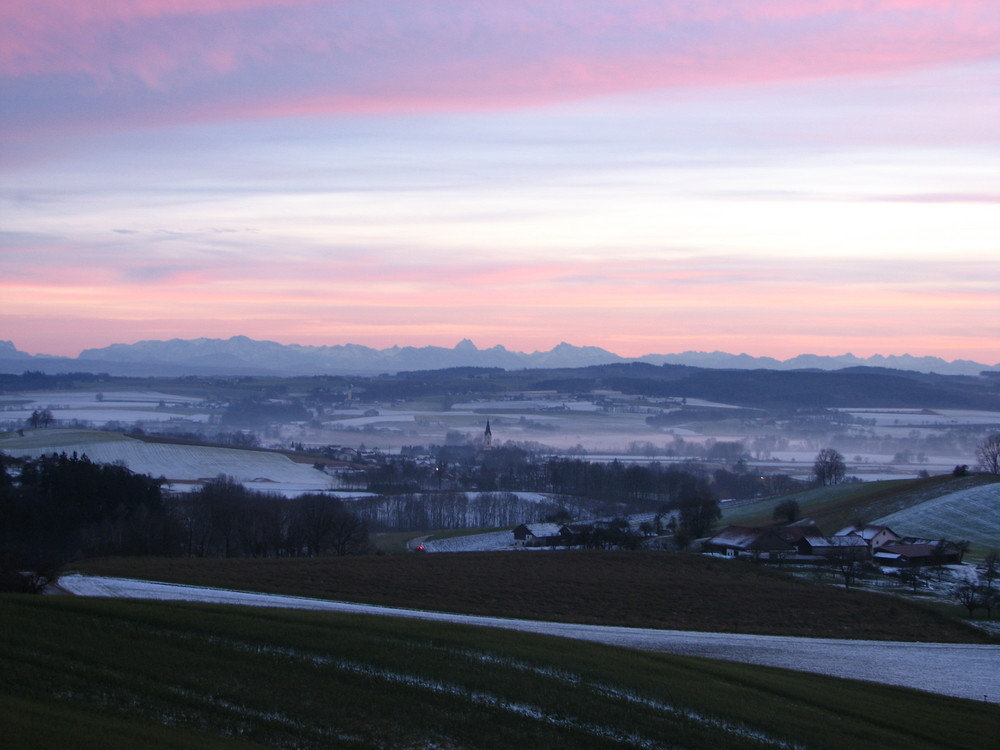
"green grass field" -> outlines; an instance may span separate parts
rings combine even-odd
[[[396,619],[189,604],[7,595],[0,598],[0,720],[5,748],[247,747],[346,748],[599,748],[622,747],[753,748],[996,748],[1000,707],[906,690],[771,669],[647,653],[522,633]]]
[[[832,534],[857,519],[867,523],[938,497],[995,482],[994,478],[983,475],[976,475],[958,478],[946,475],[920,479],[891,480],[815,488],[776,498],[771,498],[725,510],[721,524],[766,525],[772,523],[774,507],[785,498],[793,498],[800,504],[801,516],[813,519],[825,534]]]

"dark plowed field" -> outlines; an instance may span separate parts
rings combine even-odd
[[[854,591],[802,580],[748,563],[709,559],[689,554],[562,551],[552,552],[437,554],[333,558],[270,559],[168,559],[122,558],[75,563],[72,568],[89,573],[471,614],[570,622],[705,631],[840,638],[958,642],[984,642],[987,638],[958,621],[893,596]]]

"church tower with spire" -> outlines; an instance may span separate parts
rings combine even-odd
[[[489,419],[487,422],[483,438],[483,450],[487,451],[491,450],[492,446],[492,434]]]

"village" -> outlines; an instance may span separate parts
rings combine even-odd
[[[833,575],[847,587],[858,584],[860,578],[869,586],[893,584],[916,591],[931,588],[932,573],[939,582],[949,578],[951,584],[942,592],[961,603],[960,591],[964,583],[986,578],[990,582],[998,576],[997,561],[991,558],[980,568],[962,564],[968,542],[901,536],[885,525],[852,523],[827,536],[812,519],[806,518],[789,523],[761,526],[726,525],[715,530],[710,536],[694,541],[691,547],[703,554],[724,559],[745,560],[791,570]],[[669,531],[673,521],[657,516],[654,521],[618,519],[583,523],[526,523],[513,528],[511,547],[515,549],[598,548],[603,549],[664,549],[672,546],[673,538]],[[980,600],[975,605],[991,610],[997,602]]]
[[[964,544],[943,539],[933,540],[899,536],[889,526],[850,524],[830,536],[824,535],[812,519],[803,519],[783,526],[754,527],[731,525],[723,527],[711,536],[699,541],[701,552],[731,558],[739,558],[774,563],[823,564],[847,559],[858,564],[868,563],[890,568],[908,568],[960,564],[964,554]],[[513,530],[514,547],[566,547],[611,546],[616,534],[633,536],[637,541],[631,547],[662,547],[664,536],[649,534],[648,521],[640,524],[638,533],[632,531],[628,521],[620,519],[613,521],[597,521],[589,523],[543,523],[521,524]]]

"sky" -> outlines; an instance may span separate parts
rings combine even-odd
[[[5,0],[0,11],[0,337],[27,352],[74,356],[86,348],[154,339],[245,336],[284,343],[453,346],[461,339],[523,351],[548,350],[562,341],[605,348],[624,356],[714,350],[788,358],[798,354],[909,354],[1000,363],[1000,3],[995,0],[231,0]]]

